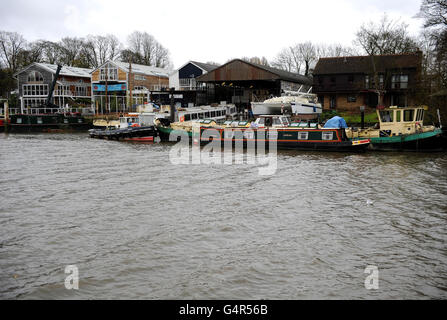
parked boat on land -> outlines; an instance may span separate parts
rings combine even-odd
[[[322,114],[322,106],[317,101],[317,96],[308,92],[288,92],[280,97],[274,97],[261,102],[251,102],[252,112],[255,117],[262,115],[274,115],[289,114],[297,116],[304,116]]]
[[[179,135],[186,133],[195,143],[206,144],[212,141],[217,141],[223,144],[229,141],[233,145],[240,143],[245,147],[255,146],[261,143],[268,149],[270,140],[276,140],[277,148],[282,149],[323,151],[343,151],[352,152],[365,151],[369,144],[369,139],[350,140],[346,135],[344,128],[322,128],[316,123],[306,122],[292,123],[289,116],[269,115],[262,115],[255,122],[241,121],[227,121],[220,125],[212,120],[191,121],[187,123],[175,123],[168,125],[162,122],[155,123],[162,139],[168,142],[170,134]]]
[[[364,139],[371,139],[370,149],[382,151],[408,151],[433,152],[447,150],[446,140],[443,136],[442,129],[434,126],[424,126],[423,121],[425,112],[428,108],[426,106],[401,108],[394,106],[387,108],[377,109],[377,113],[379,122],[376,126],[363,129],[359,128],[347,128],[346,131],[349,138],[353,140]]]

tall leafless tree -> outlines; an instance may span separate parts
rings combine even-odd
[[[12,71],[13,73],[17,71],[20,66],[20,55],[23,50],[25,50],[26,45],[26,41],[23,36],[15,32],[0,31],[0,57],[2,64]]]

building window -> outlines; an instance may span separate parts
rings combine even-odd
[[[142,86],[136,86],[135,85],[134,90],[141,91],[149,91],[146,87]]]
[[[144,76],[139,75],[135,75],[134,78],[135,80],[144,81],[146,80],[146,77]]]
[[[109,64],[100,69],[100,80],[103,81],[107,80],[110,81],[114,81],[118,80],[118,69],[115,67]]]
[[[23,85],[23,96],[47,96],[48,94],[48,85],[46,84],[42,84],[40,85]]]
[[[33,71],[28,74],[27,82],[43,82],[44,80],[44,79],[41,73],[37,71]]]
[[[348,103],[352,103],[357,101],[357,99],[356,95],[347,95],[347,101]]]
[[[77,86],[75,89],[76,96],[87,96],[87,92],[86,87]]]
[[[32,99],[26,98],[28,99],[24,99],[24,107],[27,108],[32,108],[41,107],[46,103],[46,99]]]
[[[373,75],[366,75],[365,78],[365,87],[368,89],[374,89],[376,88],[375,81],[375,76]],[[377,76],[379,83],[379,88],[383,88],[384,84],[384,75],[382,74],[378,75]]]
[[[408,75],[393,75],[392,78],[392,88],[395,89],[407,89],[408,87]]]

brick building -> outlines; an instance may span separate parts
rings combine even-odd
[[[321,58],[314,69],[313,92],[317,94],[324,109],[356,110],[361,106],[374,108],[381,104],[385,106],[409,106],[416,103],[416,96],[420,81],[422,58],[422,52],[412,54],[346,57]],[[379,103],[379,91],[382,103]]]
[[[91,72],[92,90],[93,101],[98,113],[133,111],[131,106],[146,103],[150,101],[161,103],[160,101],[162,96],[168,96],[169,80],[169,70],[155,67],[128,63],[117,61],[108,61],[96,69]],[[132,94],[132,100],[129,100]]]

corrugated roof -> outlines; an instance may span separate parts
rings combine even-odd
[[[219,66],[212,70],[209,74],[203,75],[197,78],[198,81],[202,81],[200,79],[206,78],[210,74],[235,62],[240,62],[262,70],[274,75],[280,79],[301,84],[312,85],[311,79],[305,76],[298,74],[279,69],[250,62],[240,59],[234,59],[221,66]]]
[[[296,73],[294,73],[279,69],[272,67],[249,62],[245,61],[245,62],[254,66],[260,68],[277,75],[278,76],[283,80],[288,80],[294,82],[298,82],[302,84],[305,84],[312,85],[312,83],[311,79],[303,75]]]
[[[314,75],[323,74],[339,74],[362,73],[369,73],[373,72],[372,56],[356,56],[354,57],[344,57],[324,58],[320,58],[314,70]],[[422,57],[420,53],[413,54],[386,55],[374,56],[373,58],[376,66],[377,72],[384,72],[390,69],[418,68],[421,62]]]
[[[132,64],[132,73],[135,73],[147,75],[151,75],[159,77],[169,77],[171,70],[169,70],[162,68],[137,64]],[[126,72],[129,72],[129,63],[125,62],[117,61],[110,61],[110,63],[113,63]]]

